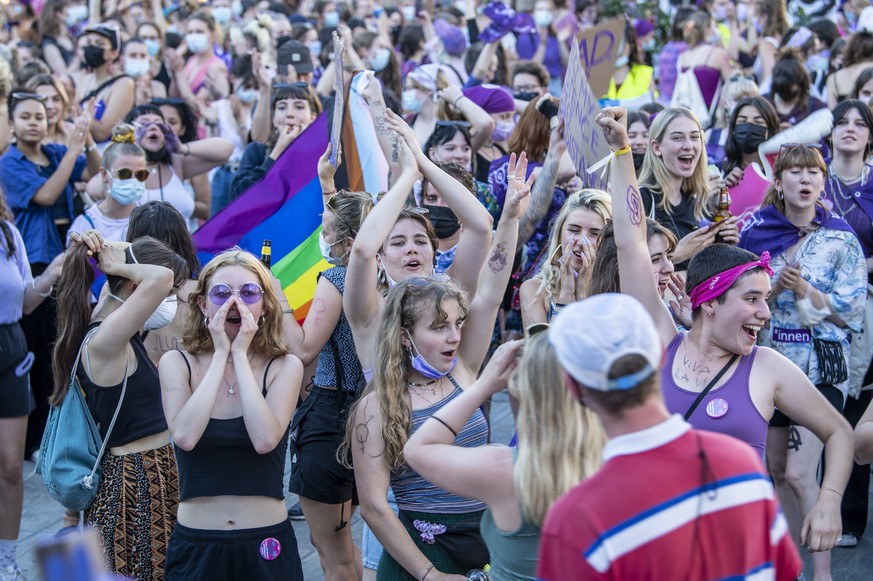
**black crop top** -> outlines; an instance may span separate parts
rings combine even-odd
[[[149,358],[141,338],[137,332],[130,340],[136,359],[136,370],[128,377],[125,397],[108,443],[108,447],[118,447],[145,437],[160,433],[168,429],[162,407],[160,383],[157,369]],[[105,387],[96,385],[87,377],[83,365],[81,361],[76,375],[85,394],[88,407],[99,429],[101,437],[105,437],[121,395],[121,384]],[[100,325],[100,321],[88,325],[88,331]],[[82,357],[87,361],[87,354],[83,353]]]
[[[270,453],[258,454],[247,432],[243,416],[225,419],[210,418],[201,438],[192,450],[186,451],[176,447],[176,455],[180,481],[180,500],[184,501],[192,498],[228,495],[233,496],[262,496],[283,499],[283,475],[290,423],[277,446]],[[263,380],[263,394],[267,395],[266,382],[268,371],[274,360],[268,363]],[[191,368],[186,357],[182,353],[189,370],[189,383]]]

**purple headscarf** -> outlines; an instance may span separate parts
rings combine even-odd
[[[464,95],[488,113],[498,113],[511,112],[515,111],[515,102],[511,93],[501,86],[489,84],[482,84],[484,85],[475,86],[464,90]]]
[[[467,50],[467,40],[463,32],[459,27],[452,25],[441,19],[436,19],[433,24],[435,32],[440,39],[447,53],[452,56],[460,56]]]

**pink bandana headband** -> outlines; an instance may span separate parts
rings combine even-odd
[[[691,302],[692,310],[696,310],[701,304],[715,299],[723,294],[746,272],[754,268],[763,268],[772,277],[773,271],[769,265],[770,259],[770,253],[766,251],[761,254],[760,260],[745,263],[737,266],[715,275],[697,286],[692,290],[689,296]]]

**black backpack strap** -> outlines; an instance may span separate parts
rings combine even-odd
[[[85,103],[92,98],[95,97],[106,88],[110,86],[120,79],[129,76],[124,74],[111,78],[105,81],[96,88],[91,91],[82,98],[79,103],[81,105]]]

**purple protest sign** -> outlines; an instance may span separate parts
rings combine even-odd
[[[580,54],[580,44],[576,42],[572,49],[562,91],[559,115],[564,123],[564,134],[567,150],[576,167],[577,173],[585,182],[586,186],[606,190],[607,181],[601,171],[588,175],[587,168],[610,153],[610,149],[603,136],[600,127],[595,123],[595,119],[600,110],[600,105],[590,87]]]

